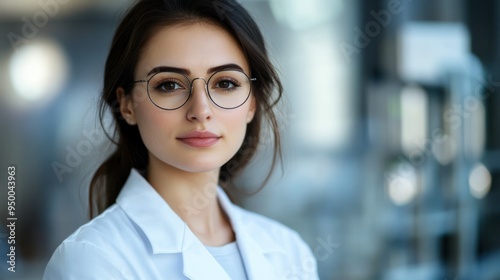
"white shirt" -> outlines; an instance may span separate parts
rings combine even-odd
[[[155,190],[136,170],[132,170],[115,203],[100,215],[81,227],[64,241],[55,251],[47,266],[43,279],[62,279],[66,280],[77,279],[170,279],[199,279],[230,280],[228,274],[196,236]],[[252,280],[301,279],[318,279],[316,262],[309,248],[294,231],[274,221],[243,209],[231,203],[223,191],[219,187],[218,194],[219,202],[230,219],[248,279]]]
[[[231,242],[231,243],[218,247],[211,247],[207,246],[208,250],[226,272],[232,280],[245,280],[247,279],[243,261],[236,242]]]

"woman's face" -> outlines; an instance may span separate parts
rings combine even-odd
[[[155,106],[147,96],[147,83],[139,83],[134,87],[131,98],[124,97],[122,89],[117,90],[122,115],[129,124],[138,126],[142,139],[149,152],[150,164],[157,164],[189,172],[205,172],[217,170],[234,156],[242,144],[246,131],[247,124],[252,120],[255,112],[255,100],[252,95],[242,106],[235,109],[223,109],[213,104],[207,93],[205,84],[202,79],[197,79],[193,81],[192,95],[186,104],[175,110],[163,110]],[[250,77],[249,65],[238,43],[224,30],[214,25],[205,23],[196,23],[188,25],[178,25],[162,28],[145,46],[135,70],[135,80],[150,79],[152,68],[165,67],[183,69],[190,80],[201,78],[207,81],[215,67],[232,64],[237,65]]]

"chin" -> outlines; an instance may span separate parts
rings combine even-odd
[[[183,171],[190,173],[203,173],[217,171],[220,169],[220,166],[202,166],[199,165],[195,166],[188,166],[181,168]]]
[[[172,165],[175,167],[186,172],[193,173],[203,173],[207,172],[218,171],[225,162],[220,161],[213,159],[211,160],[192,160],[192,161],[177,165]]]
[[[163,163],[169,169],[171,168],[179,170],[190,173],[203,173],[217,171],[225,164],[230,160],[233,155],[229,153],[223,155],[219,154],[211,153],[206,154],[178,154],[174,155],[170,154],[170,156],[164,155],[161,157],[156,157],[156,159]]]

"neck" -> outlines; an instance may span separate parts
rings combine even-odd
[[[205,245],[214,246],[219,246],[235,240],[229,220],[218,202],[217,193],[219,170],[195,173],[184,171],[173,167],[157,160],[151,160],[154,156],[150,156],[150,160],[147,173],[147,180],[167,203],[174,212],[180,217]]]

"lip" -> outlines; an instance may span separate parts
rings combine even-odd
[[[218,141],[222,137],[218,135],[208,131],[193,131],[188,133],[187,133],[177,138],[179,140],[185,144],[196,148],[209,147],[215,145]]]

